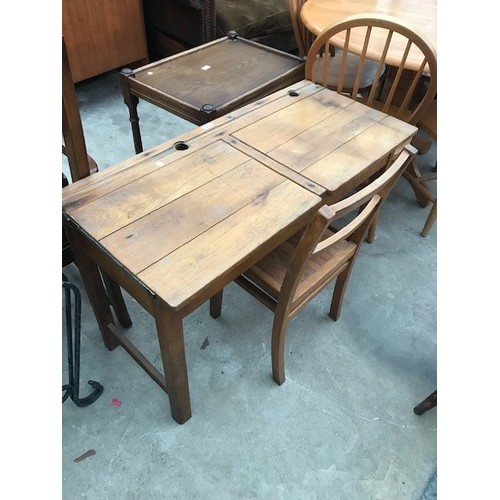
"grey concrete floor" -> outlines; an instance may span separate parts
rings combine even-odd
[[[210,317],[206,303],[184,321],[187,360],[193,416],[184,426],[171,419],[167,397],[121,347],[109,352],[104,346],[77,269],[73,264],[62,270],[82,291],[81,397],[89,393],[88,379],[96,380],[104,386],[104,394],[89,407],[79,408],[69,399],[62,404],[62,497],[66,500],[85,498],[92,500],[119,499],[261,499],[382,500],[421,499],[437,468],[436,440],[437,408],[417,417],[412,408],[434,390],[437,384],[436,329],[436,290],[437,222],[426,238],[419,236],[430,207],[420,208],[407,182],[401,179],[383,206],[375,243],[363,245],[347,289],[341,317],[335,322],[327,317],[332,285],[316,298],[289,324],[285,383],[278,387],[271,378],[270,341],[272,314],[233,283],[226,288],[222,315],[217,321]],[[117,71],[77,85],[88,151],[103,169],[134,154],[127,109],[122,100]],[[141,100],[138,108],[145,150],[190,129],[195,126]],[[126,333],[160,369],[161,366],[153,319],[130,297],[125,294],[133,325]],[[63,299],[62,304],[62,384],[68,381]],[[418,161],[425,172],[435,164],[436,147]],[[75,463],[74,459],[93,449],[96,454]]]

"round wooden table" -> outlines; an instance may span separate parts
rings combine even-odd
[[[351,15],[363,13],[372,13],[383,14],[396,17],[408,23],[417,30],[422,37],[436,49],[437,35],[437,0],[308,0],[303,6],[300,13],[301,19],[306,28],[317,36],[329,25]],[[413,60],[410,56],[406,63],[405,68],[417,70],[422,60]],[[384,43],[380,42],[380,54]],[[386,61],[390,64],[390,53]],[[359,43],[361,52],[362,39]]]

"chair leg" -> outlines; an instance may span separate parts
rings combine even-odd
[[[425,224],[421,233],[423,237],[427,236],[435,221],[437,217],[437,201],[435,201],[432,207]]]
[[[222,301],[223,297],[223,289],[222,289],[210,298],[210,314],[214,319],[218,318],[221,314]]]
[[[348,267],[340,274],[337,277],[335,287],[333,292],[329,314],[329,317],[336,321],[339,318],[345,292],[353,265],[353,259]]]
[[[273,326],[271,347],[273,380],[279,385],[282,385],[285,381],[285,374],[284,363],[286,336],[289,317],[288,316],[288,312],[284,313],[281,312],[277,309],[274,316]]]
[[[430,191],[428,187],[424,182],[420,182],[419,179],[422,175],[415,160],[411,161],[406,169],[403,173],[403,177],[409,182],[413,190],[418,204],[425,208],[430,203],[429,195]]]
[[[437,389],[414,408],[414,413],[418,415],[420,415],[433,408],[437,405]]]
[[[373,220],[369,227],[366,239],[367,243],[371,243],[375,240],[375,236],[379,218],[379,210],[378,208],[373,218]]]
[[[121,326],[125,328],[129,328],[132,324],[132,322],[127,309],[120,286],[105,273],[101,269],[101,273],[109,299],[111,305]]]

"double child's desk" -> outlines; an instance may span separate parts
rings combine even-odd
[[[303,80],[102,171],[71,184],[63,189],[63,221],[105,344],[110,350],[121,344],[143,368],[168,394],[172,416],[180,424],[192,417],[183,334],[183,318],[189,314],[258,260],[305,225],[322,204],[337,201],[391,162],[417,132],[415,127],[308,81]],[[99,270],[104,271],[142,305],[155,318],[164,374],[155,368],[115,325]]]

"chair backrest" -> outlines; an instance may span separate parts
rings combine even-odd
[[[307,0],[289,0],[289,7],[292,25],[300,56],[305,58],[310,47],[314,41],[315,35],[306,28],[302,22],[300,16],[300,11]]]
[[[347,240],[357,245],[356,254],[375,215],[377,210],[416,153],[415,147],[407,146],[392,163],[385,172],[370,183],[350,196],[331,205],[323,205],[306,228],[294,253],[281,289],[280,301],[289,302],[289,297],[293,297],[308,259],[314,256],[318,257],[322,254],[328,254],[329,250]],[[332,224],[342,218],[346,221],[342,228],[332,231]],[[360,209],[355,217],[347,217],[351,214]]]
[[[315,40],[307,53],[305,72],[306,79],[325,86],[329,84],[329,65],[336,64],[339,68],[339,77],[335,86],[336,91],[412,124],[416,124],[433,100],[437,90],[437,63],[436,52],[431,43],[427,41],[408,24],[398,18],[377,14],[368,13],[350,16],[339,22],[329,25]],[[367,64],[373,65],[373,61],[377,61],[377,68],[368,96],[360,93],[364,69]],[[348,54],[356,54],[358,58],[354,81],[346,85],[345,81],[348,70],[352,71],[352,63],[349,59]],[[421,61],[417,68],[404,70],[410,59]],[[341,62],[337,62],[332,46],[341,48]],[[322,71],[317,71],[318,61]],[[421,85],[424,78],[427,85]]]
[[[71,72],[70,65],[65,43],[64,36],[62,38],[62,130],[63,144],[62,148],[63,154],[67,157],[72,179],[73,182],[88,176],[97,171],[97,166],[94,160],[88,155],[84,136],[77,96]]]
[[[62,38],[62,137],[63,141],[62,148],[62,153],[67,157],[72,183],[87,176],[98,171],[97,163],[88,155],[83,130],[77,96],[71,72],[64,36]],[[74,261],[74,256],[64,229],[62,231],[62,263],[63,267]],[[63,171],[62,176],[62,187],[68,186],[69,182]]]

